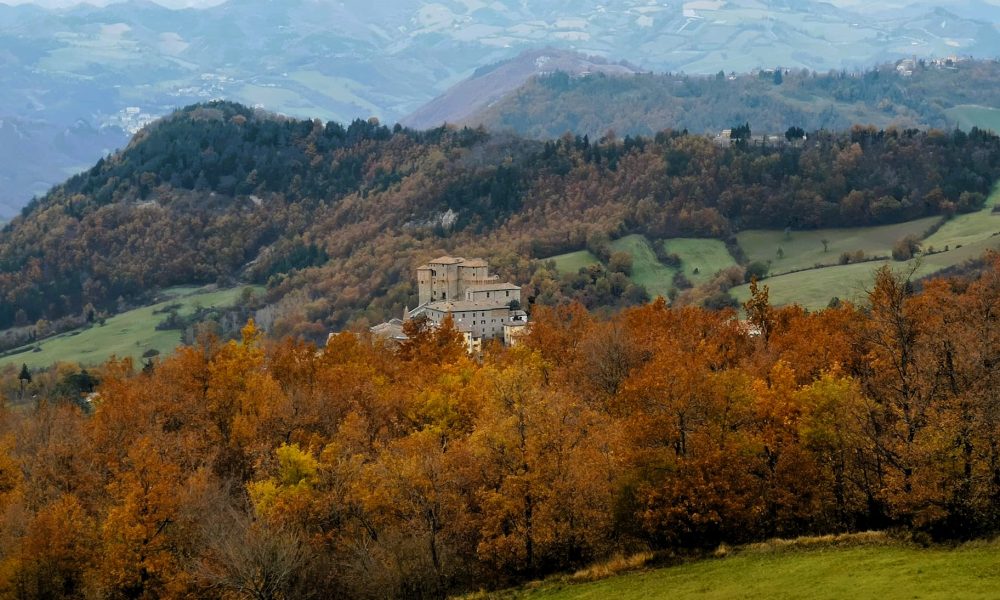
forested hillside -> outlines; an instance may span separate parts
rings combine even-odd
[[[535,259],[587,246],[602,252],[609,239],[625,234],[727,238],[744,227],[804,228],[887,223],[978,209],[1000,173],[1000,138],[984,132],[858,128],[842,133],[817,132],[802,140],[761,147],[742,142],[723,149],[706,137],[663,131],[650,138],[566,137],[544,143],[468,129],[416,132],[358,120],[349,126],[281,118],[225,102],[187,108],[141,132],[126,150],[101,162],[30,205],[0,232],[0,328],[96,310],[113,312],[161,286],[244,280],[268,284],[267,300],[277,309],[276,332],[319,338],[332,328],[381,320],[415,304],[413,267],[440,252],[490,257],[503,276],[529,284],[528,300],[548,304],[578,297],[592,307],[636,303],[646,296],[621,273],[597,272],[586,282],[561,281]]]
[[[661,300],[602,320],[576,305],[536,310],[531,331],[519,348],[488,347],[482,361],[470,359],[455,328],[425,329],[417,319],[406,324],[410,339],[395,351],[363,335],[339,334],[323,350],[294,340],[267,341],[249,324],[241,342],[218,343],[207,338],[137,372],[129,362],[114,362],[88,373],[53,369],[26,382],[11,371],[2,382],[9,405],[0,407],[0,596],[35,598],[440,598],[452,593],[506,586],[623,553],[660,550],[675,556],[776,537],[891,528],[927,543],[989,536],[1000,529],[1000,267],[995,256],[983,272],[969,278],[929,283],[917,294],[910,282],[884,269],[870,283],[866,303],[809,313],[797,307],[774,309],[761,288],[746,305],[750,327],[729,311],[668,307]]]
[[[912,75],[903,75],[892,63],[858,73],[839,71],[819,74],[803,70],[766,70],[756,74],[719,74],[715,76],[672,74],[645,74],[621,77],[598,74],[580,77],[559,73],[538,77],[483,110],[452,122],[512,131],[535,138],[552,138],[568,132],[596,136],[612,130],[621,135],[649,135],[666,128],[711,134],[748,121],[756,132],[782,134],[789,128],[844,130],[858,123],[882,126],[952,128],[959,122],[946,111],[955,107],[997,107],[997,91],[1000,87],[1000,62],[993,60],[933,64],[923,61],[912,65]]]

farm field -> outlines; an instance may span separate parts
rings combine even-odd
[[[632,280],[638,284],[645,286],[651,298],[662,296],[666,297],[672,285],[672,281],[676,270],[659,262],[648,240],[643,235],[633,234],[611,242],[612,252],[628,252],[633,258],[633,265]]]
[[[709,598],[721,600],[755,598],[784,599],[806,599],[875,598],[882,600],[963,598],[972,600],[995,598],[1000,585],[1000,545],[996,542],[977,542],[954,548],[920,548],[899,544],[844,547],[819,547],[812,549],[749,549],[721,559],[707,559],[678,566],[627,574],[589,583],[543,583],[493,597],[529,600],[595,600],[601,598],[615,598],[620,600],[659,599],[679,600]]]
[[[733,266],[737,264],[722,241],[713,239],[681,238],[664,240],[665,249],[669,253],[674,253],[681,257],[684,275],[695,285],[707,282],[719,271]]]
[[[833,297],[854,302],[862,299],[876,269],[887,263],[900,272],[912,270],[915,277],[925,276],[979,257],[987,250],[1000,248],[1000,213],[992,212],[1000,202],[1000,184],[978,212],[955,216],[922,241],[922,249],[936,252],[904,262],[884,260],[839,265],[840,254],[861,251],[868,257],[889,257],[896,241],[910,234],[921,238],[940,220],[936,216],[898,224],[869,227],[785,232],[781,230],[747,230],[737,234],[737,241],[750,260],[770,264],[772,275],[765,280],[770,292],[770,301],[777,305],[797,303],[812,310],[826,307]],[[737,264],[722,241],[711,239],[676,238],[664,240],[665,250],[681,257],[684,274],[696,285],[706,283],[718,271]],[[626,252],[633,256],[633,281],[645,286],[651,297],[666,296],[673,286],[674,269],[659,262],[648,239],[638,233],[611,242],[612,250]],[[573,273],[586,266],[600,262],[590,251],[583,250],[552,257],[559,271]],[[732,288],[731,294],[741,302],[749,298],[749,285]],[[822,240],[828,241],[825,251]]]
[[[779,274],[800,269],[812,268],[816,265],[837,265],[840,255],[844,252],[852,253],[861,250],[868,256],[889,256],[894,242],[908,235],[922,236],[940,218],[930,217],[925,219],[884,226],[838,229],[825,229],[789,232],[788,237],[783,230],[747,230],[737,234],[738,243],[750,260],[770,263],[772,273]],[[829,242],[826,252],[822,242],[825,238]],[[782,249],[783,257],[778,256],[778,248]]]
[[[138,363],[143,353],[152,349],[164,354],[171,352],[181,343],[181,332],[176,330],[160,331],[154,329],[167,315],[154,312],[174,304],[179,304],[178,314],[182,316],[191,314],[199,306],[207,308],[232,306],[238,299],[244,288],[217,290],[205,288],[177,287],[164,291],[170,298],[157,304],[125,312],[107,319],[103,326],[96,324],[90,328],[71,331],[45,340],[39,343],[41,351],[36,352],[29,350],[0,358],[0,367],[10,364],[16,365],[27,364],[29,368],[43,368],[58,362],[71,362],[86,366],[100,364],[112,356],[120,358],[131,357]]]
[[[985,239],[1000,231],[1000,214],[992,212],[1000,200],[1000,185],[998,185],[985,203],[981,211],[956,216],[947,222],[936,232],[924,240],[925,249],[932,247],[939,250],[947,246],[952,248],[958,245],[964,245]]]
[[[581,268],[600,263],[599,259],[588,250],[581,250],[575,252],[554,256],[548,259],[554,261],[559,272],[568,273],[577,273]]]
[[[864,298],[866,287],[870,287],[874,271],[886,263],[899,272],[906,272],[913,268],[915,277],[927,276],[944,269],[979,257],[989,249],[1000,249],[1000,236],[983,239],[956,249],[927,256],[921,256],[906,262],[876,261],[807,270],[765,279],[762,283],[769,287],[769,298],[772,304],[779,305],[795,303],[812,310],[825,308],[833,296],[842,300],[856,302]],[[742,303],[749,298],[749,286],[743,285],[730,290],[731,294]]]
[[[964,130],[968,130],[974,127],[1000,132],[1000,109],[975,105],[960,105],[944,110],[947,116],[957,122],[957,125]]]
[[[1000,185],[987,200],[981,211],[957,216],[947,222],[936,232],[922,241],[923,248],[941,250],[948,246],[948,251],[919,257],[907,262],[877,261],[813,269],[768,278],[763,282],[768,286],[770,301],[775,305],[797,303],[809,309],[819,309],[827,306],[832,296],[855,302],[863,298],[865,287],[871,284],[873,272],[886,263],[902,273],[914,268],[915,277],[925,276],[979,257],[988,250],[1000,248],[1000,225],[1000,215],[991,212],[1000,200]],[[878,240],[894,240],[906,234],[907,229],[917,230],[934,222],[932,218],[891,226],[851,230],[843,239],[859,240],[873,243]],[[792,232],[792,243],[812,240],[822,249],[817,232]],[[730,291],[741,303],[749,297],[749,286],[739,286]],[[821,234],[831,240],[830,246],[833,253],[835,230],[827,230]],[[752,256],[741,238],[741,246]],[[769,233],[783,236],[783,231]],[[752,235],[759,232],[744,232]]]
[[[683,273],[696,285],[708,281],[720,270],[737,265],[722,240],[690,238],[677,238],[663,241],[667,252],[676,254],[681,257]],[[673,278],[678,269],[659,263],[649,240],[640,234],[632,234],[611,242],[612,251],[629,253],[633,258],[633,281],[645,286],[651,297],[665,296],[673,286]],[[588,249],[552,257],[548,259],[554,261],[558,270],[563,273],[575,273],[581,268],[601,262]]]

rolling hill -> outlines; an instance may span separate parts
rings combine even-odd
[[[47,153],[15,154],[0,166],[0,218],[12,216],[36,194],[119,146],[145,122],[191,103],[224,98],[288,115],[346,122],[374,116],[390,124],[408,115],[486,65],[513,58],[525,51],[546,47],[631,63],[637,70],[709,74],[779,67],[825,72],[834,69],[858,70],[880,62],[913,56],[929,58],[954,54],[992,57],[1000,54],[1000,33],[988,3],[961,2],[952,13],[928,2],[903,2],[887,11],[865,3],[767,0],[693,1],[653,4],[643,0],[562,2],[390,0],[374,3],[357,0],[233,0],[202,9],[172,9],[145,0],[130,0],[101,6],[79,3],[72,7],[48,10],[31,4],[0,5],[0,62],[5,81],[0,93],[0,119],[39,123],[42,131],[30,143],[44,143],[52,132],[69,132],[83,153],[67,155],[57,148]],[[92,143],[87,132],[73,130],[78,121],[105,133],[109,141]],[[427,114],[429,119],[455,120],[451,112]],[[470,94],[451,97],[454,106]],[[26,171],[35,173],[22,180],[17,174]]]
[[[403,119],[401,124],[418,129],[435,127],[447,122],[456,123],[475,121],[477,114],[489,109],[495,103],[501,101],[509,94],[520,88],[533,77],[558,72],[574,76],[583,76],[597,73],[614,76],[636,75],[637,69],[624,64],[613,64],[599,58],[585,56],[579,53],[549,48],[526,51],[514,59],[478,69],[471,77],[462,81],[437,98]]]
[[[719,264],[731,264],[720,242],[689,241],[693,238],[733,241],[734,234],[751,229],[812,229],[883,226],[981,209],[1000,172],[1000,138],[987,133],[856,130],[845,133],[816,132],[806,141],[784,144],[719,146],[706,136],[664,132],[653,138],[606,139],[594,142],[578,137],[544,142],[468,129],[443,128],[420,132],[359,120],[347,125],[284,118],[230,102],[191,106],[141,131],[127,148],[69,180],[29,206],[0,232],[0,327],[27,327],[41,319],[52,322],[56,331],[72,326],[92,310],[112,314],[145,302],[155,290],[176,286],[251,283],[266,285],[265,301],[274,315],[273,332],[322,339],[332,329],[377,323],[416,303],[412,268],[440,253],[489,257],[502,276],[526,284],[525,299],[546,305],[578,299],[590,308],[623,306],[646,298],[638,282],[661,294],[667,272],[648,259],[657,251],[634,241],[669,239],[668,252],[684,256],[686,277],[700,284]],[[538,259],[587,249],[603,261],[621,248],[646,249],[632,278],[605,270],[563,277]]]
[[[738,75],[734,73],[709,76],[664,73],[564,72],[536,74],[515,90],[490,91],[488,99],[480,93],[476,76],[458,85],[419,113],[418,124],[438,124],[445,121],[547,139],[567,133],[598,136],[612,130],[619,135],[652,135],[666,128],[712,134],[748,122],[754,131],[781,135],[793,125],[811,132],[818,129],[843,130],[857,124],[905,128],[983,128],[997,130],[998,92],[1000,85],[1000,61],[958,59],[953,61],[886,64],[863,71],[823,73],[782,69],[779,75],[773,69]],[[469,107],[448,112],[448,106]],[[513,64],[530,60],[528,55]],[[433,114],[437,121],[426,119]]]

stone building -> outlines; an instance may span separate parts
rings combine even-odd
[[[490,285],[498,282],[498,277],[489,273],[488,263],[481,259],[466,259],[458,257],[443,256],[419,267],[417,271],[418,291],[418,304],[422,306],[439,300],[457,300],[464,299],[464,293],[469,287]]]
[[[450,315],[457,329],[465,336],[470,352],[481,347],[482,341],[495,339],[505,343],[517,338],[527,324],[527,315],[521,308],[521,287],[507,282],[501,282],[497,276],[490,273],[488,264],[484,259],[443,256],[417,268],[419,306],[404,315],[404,320],[424,316],[435,326],[439,325]],[[371,328],[373,334],[399,341],[403,321],[395,319]]]

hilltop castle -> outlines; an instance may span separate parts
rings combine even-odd
[[[506,282],[500,282],[499,277],[490,273],[488,263],[482,259],[467,259],[459,257],[443,256],[417,268],[418,294],[418,307],[405,312],[403,319],[395,319],[370,328],[373,334],[398,341],[406,339],[401,327],[406,320],[420,316],[425,316],[434,327],[440,325],[446,317],[451,316],[457,329],[464,335],[469,352],[479,349],[484,340],[498,339],[509,345],[516,343],[517,337],[523,333],[528,321],[526,313],[521,308],[521,290],[519,286]]]

